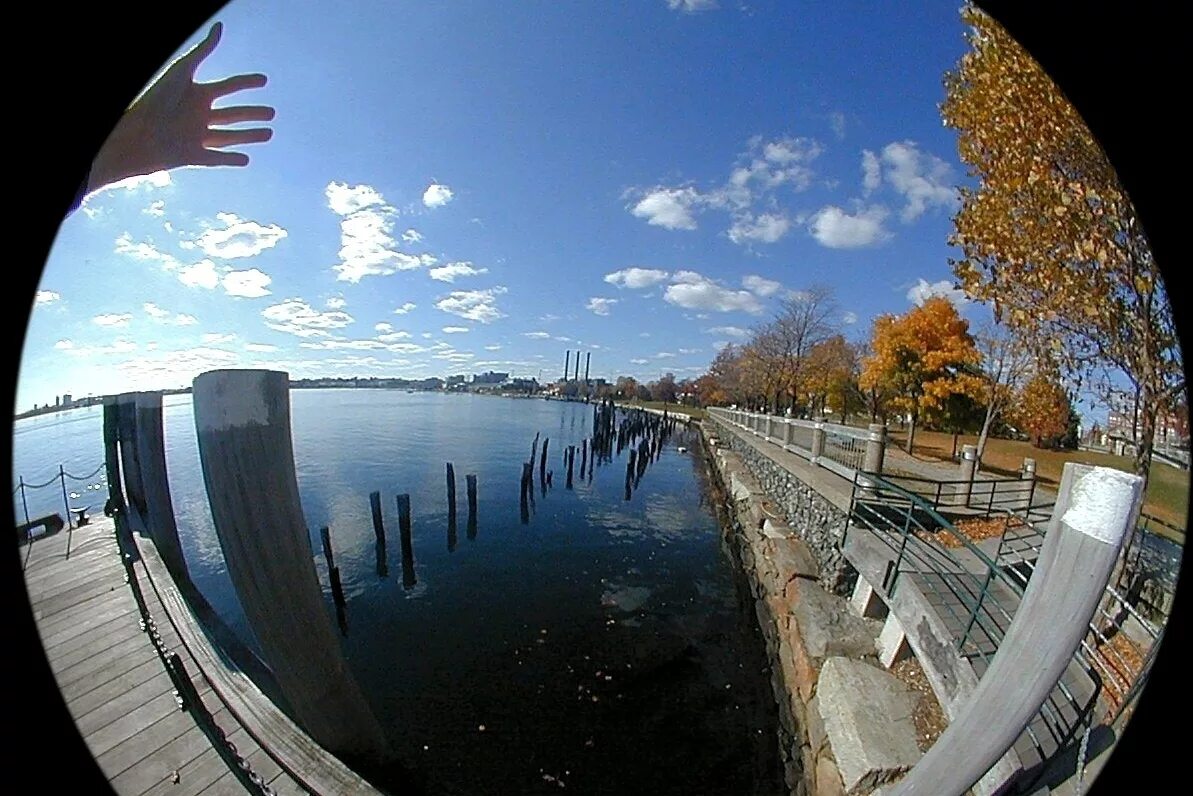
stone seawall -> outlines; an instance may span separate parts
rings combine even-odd
[[[706,456],[728,536],[750,584],[757,620],[765,638],[771,671],[771,683],[780,718],[779,735],[788,791],[796,796],[850,796],[864,794],[903,775],[920,757],[912,717],[916,696],[878,663],[876,640],[883,622],[854,615],[841,593],[850,571],[839,551],[839,537],[844,528],[844,512],[796,479],[789,480],[761,463],[762,457],[745,444],[734,445],[734,433],[719,434],[716,423],[700,423]],[[779,512],[772,497],[782,501]],[[782,514],[795,519],[790,526]]]

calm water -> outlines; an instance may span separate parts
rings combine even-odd
[[[623,456],[580,481],[578,451],[575,489],[564,488],[563,448],[590,435],[592,407],[556,402],[372,390],[307,390],[291,392],[293,433],[298,482],[329,617],[335,616],[317,530],[329,525],[348,603],[343,648],[350,665],[399,754],[431,793],[759,793],[783,792],[774,713],[762,643],[710,508],[696,434],[675,434],[628,502],[623,497]],[[255,646],[226,574],[203,489],[189,395],[164,401],[170,484],[188,566],[197,585],[240,637]],[[102,409],[92,408],[15,424],[14,472],[33,482],[48,480],[62,462],[70,473],[85,475],[102,462]],[[555,471],[553,490],[538,492],[529,524],[520,522],[518,482],[536,432],[550,438],[548,468]],[[402,583],[394,494],[411,494],[417,584],[408,590]],[[390,575],[377,576],[368,494],[381,490],[389,543]],[[457,545],[449,551],[444,463],[449,460],[456,469],[459,521]],[[474,539],[466,533],[465,475],[478,475],[478,526]],[[56,487],[28,493],[30,515],[61,510],[62,493]],[[103,505],[100,476],[70,487],[80,496],[71,503]]]

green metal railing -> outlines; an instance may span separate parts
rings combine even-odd
[[[983,512],[982,516],[988,517],[1002,510],[1030,507],[1035,498],[1036,478],[992,477],[975,478],[971,481],[963,480],[942,480],[885,472],[882,478],[915,494],[936,509],[952,509],[959,508],[972,509]]]

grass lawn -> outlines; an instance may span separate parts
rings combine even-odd
[[[703,408],[687,406],[671,403],[666,403],[659,401],[618,401],[618,404],[624,406],[632,408],[636,407],[653,409],[661,411],[665,409],[670,414],[678,414],[691,416],[693,419],[701,420],[705,419],[706,413]]]
[[[1108,467],[1133,472],[1132,458],[1087,451],[1057,451],[1035,448],[1027,442],[992,438],[988,440],[982,466],[983,471],[995,475],[1016,476],[1025,458],[1034,458],[1037,464],[1037,476],[1042,483],[1052,488],[1058,487],[1064,462],[1074,462]],[[1186,528],[1189,509],[1190,472],[1153,461],[1150,472],[1144,507],[1146,513],[1180,528]],[[951,433],[917,430],[914,455],[919,458],[949,461],[953,448],[953,437]],[[901,446],[906,443],[906,433],[896,429],[891,431],[892,441]],[[961,435],[957,442],[958,453],[963,444],[976,444],[976,435]]]

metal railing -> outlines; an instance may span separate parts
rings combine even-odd
[[[859,472],[855,478],[846,535],[864,529],[894,552],[883,577],[882,589],[893,598],[902,579],[912,578],[947,629],[958,655],[970,661],[979,676],[990,664],[1021,601],[1028,576],[1016,571],[1003,556],[1001,537],[996,555],[992,557],[919,495],[878,474]],[[1103,671],[1092,662],[1087,644],[1073,657],[1088,682],[1060,681],[1027,729],[1027,737],[1041,759],[1072,742],[1082,725],[1095,713],[1103,686]]]
[[[811,463],[852,479],[856,473],[864,468],[867,448],[872,445],[884,446],[886,441],[885,432],[876,440],[874,431],[820,421],[784,417],[740,410],[710,407],[706,410],[712,418],[761,438],[807,460]]]
[[[965,508],[982,512],[981,516],[988,517],[1005,510],[1027,509],[1032,506],[1036,489],[1036,478],[997,477],[968,480],[940,480],[910,475],[896,474],[887,472],[883,477],[915,494],[937,509]]]
[[[68,498],[67,481],[86,483],[103,471],[105,465],[102,461],[92,472],[81,476],[67,472],[61,464],[58,469],[58,473],[41,483],[29,483],[21,475],[12,492],[13,496],[20,495],[20,505],[24,520],[23,524],[18,522],[18,543],[28,545],[25,560],[27,562],[32,543],[38,536],[33,533],[32,523],[45,516],[35,511],[37,518],[31,518],[29,507],[29,493],[44,489],[52,489],[57,483],[61,497],[64,516],[62,520],[68,530],[68,537],[65,557],[70,558],[71,534],[91,505],[71,509],[70,497],[78,498],[83,495],[72,492]],[[101,490],[106,483],[106,479],[102,477],[97,483],[87,485],[87,489]],[[43,502],[46,511],[50,510],[51,504],[56,500],[55,496]],[[54,530],[60,530],[62,525],[58,524]],[[97,500],[102,499],[97,494]]]

